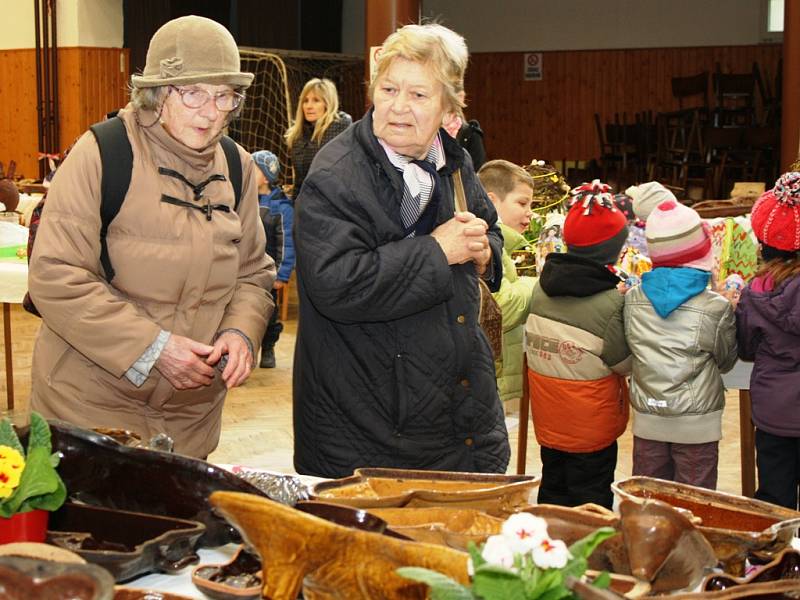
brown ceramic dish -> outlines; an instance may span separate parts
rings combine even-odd
[[[484,543],[489,536],[500,532],[503,520],[473,509],[442,507],[431,507],[427,508],[384,508],[370,509],[369,513],[384,520],[392,531],[402,534],[415,541],[438,544],[465,551],[470,541],[479,544]]]
[[[97,564],[108,570],[117,581],[125,581],[152,571],[172,573],[198,561],[198,557],[193,548],[205,529],[202,523],[71,503],[65,503],[60,509],[52,514],[49,521],[48,542],[74,552],[89,562]]]
[[[199,542],[199,546],[217,546],[241,540],[235,529],[214,513],[207,499],[213,491],[226,490],[263,495],[259,489],[233,474],[207,462],[181,455],[122,445],[110,437],[60,421],[50,421],[53,449],[62,455],[59,472],[72,499],[88,504],[169,517],[199,521],[207,527]],[[23,429],[20,433],[26,444],[27,429]]]
[[[700,588],[705,591],[718,591],[755,583],[768,582],[783,580],[800,580],[800,553],[792,549],[786,549],[777,556],[774,560],[745,578],[737,578],[724,574],[714,574],[707,577]]]
[[[228,563],[220,564],[199,565],[192,570],[192,583],[205,595],[215,600],[253,600],[260,598],[262,582],[261,562],[259,557],[246,550],[244,546],[240,547]]]
[[[795,511],[757,500],[674,482],[645,477],[634,477],[612,484],[612,488],[618,496],[639,502],[648,499],[660,500],[689,513],[700,520],[699,529],[711,543],[724,571],[738,576],[743,574],[745,558],[749,554],[753,554],[763,560],[768,560],[787,546],[800,523],[800,512]]]
[[[751,584],[714,592],[703,592],[662,595],[648,597],[648,600],[797,600],[800,596],[800,581],[785,580],[779,581]]]
[[[3,594],[2,598],[13,598],[13,600],[41,600],[45,598],[49,600],[112,600],[114,592],[113,578],[106,570],[96,565],[86,564],[63,563],[22,557],[2,556],[0,560],[0,592],[5,591],[13,592],[10,596]]]
[[[670,591],[693,587],[699,584],[702,578],[717,562],[713,549],[706,539],[684,513],[661,501],[648,499],[635,501],[624,499],[620,504],[620,525],[629,558],[631,574],[637,579],[651,582],[653,592]]]
[[[353,476],[341,479],[317,483],[312,489],[312,498],[325,502],[340,504],[361,508],[415,507],[444,506],[478,509],[495,516],[505,516],[528,504],[531,491],[540,482],[537,476],[502,475],[374,468],[356,469]]]
[[[468,583],[467,554],[445,547],[407,541],[339,525],[260,497],[232,492],[215,492],[209,500],[242,532],[243,537],[257,550],[262,560],[264,584],[261,597],[277,600],[295,600],[302,589],[306,600],[400,598],[407,600],[422,600],[427,597],[427,587],[399,576],[395,572],[399,566],[418,566],[440,571],[464,584]]]

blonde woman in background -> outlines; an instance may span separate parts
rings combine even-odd
[[[335,84],[327,79],[313,78],[306,83],[299,97],[295,119],[285,134],[286,141],[294,169],[294,190],[291,196],[296,199],[314,158],[320,148],[346,129],[352,122],[351,116],[339,109],[339,101]]]

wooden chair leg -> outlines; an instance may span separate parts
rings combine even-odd
[[[527,443],[530,400],[528,377],[528,371],[526,353],[523,351],[523,392],[520,401],[519,423],[517,455],[517,474],[521,475],[526,473]]]

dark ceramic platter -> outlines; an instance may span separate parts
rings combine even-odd
[[[50,421],[53,449],[63,456],[58,470],[72,499],[92,505],[198,521],[206,526],[205,534],[199,539],[198,546],[210,547],[241,541],[238,532],[223,519],[214,513],[207,499],[213,491],[236,491],[266,497],[263,492],[234,474],[202,460],[181,455],[122,445],[110,437],[59,421]],[[25,429],[21,436],[28,437]]]
[[[45,598],[68,598],[72,600],[110,600],[113,596],[113,579],[107,571],[96,565],[61,563],[24,557],[4,556],[0,558],[0,597],[18,600],[41,600]]]
[[[125,581],[152,571],[174,573],[199,560],[193,548],[205,529],[201,523],[113,509],[67,503],[50,516],[48,528],[48,542],[73,551],[89,562],[100,565],[109,571],[118,582]]]

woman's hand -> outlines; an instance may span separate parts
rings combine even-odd
[[[484,272],[491,258],[491,251],[487,234],[488,226],[485,221],[468,212],[459,212],[451,219],[436,228],[431,234],[439,244],[446,256],[449,264],[461,264],[471,261],[475,262],[479,272]]]
[[[214,368],[207,363],[205,358],[212,353],[214,347],[201,343],[180,335],[171,334],[154,366],[177,390],[193,389],[211,384],[215,376]]]
[[[213,346],[213,350],[206,359],[207,364],[215,365],[223,355],[227,354],[228,359],[222,373],[222,378],[228,389],[239,386],[246,381],[250,374],[253,366],[251,354],[247,344],[241,335],[232,331],[226,331],[219,336]]]

